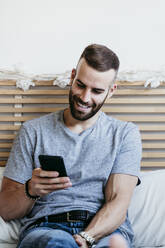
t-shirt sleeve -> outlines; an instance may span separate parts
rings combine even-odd
[[[118,151],[114,164],[112,169],[111,174],[115,174],[116,173],[133,175],[138,177],[138,184],[140,183],[140,179],[139,178],[141,162],[142,152],[141,136],[138,127],[134,124],[130,122],[128,122],[124,130],[123,134],[121,138],[120,148]]]
[[[28,128],[27,127],[23,125],[20,130],[15,139],[8,159],[4,173],[4,176],[20,183],[24,184],[26,180],[27,180],[32,177],[33,163],[33,144],[29,134]],[[31,133],[33,133],[33,131],[31,128]]]

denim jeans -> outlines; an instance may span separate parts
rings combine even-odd
[[[26,230],[21,234],[20,240],[18,245],[17,248],[79,248],[72,235],[79,233],[79,232],[84,230],[87,224],[84,222],[79,221],[81,222],[72,222],[56,223],[44,222],[32,226]],[[110,238],[114,233],[117,233],[122,235],[122,234],[118,228],[115,232],[110,235],[103,238],[94,246],[92,247],[99,248],[109,248]],[[128,247],[132,247],[130,246],[128,245]]]

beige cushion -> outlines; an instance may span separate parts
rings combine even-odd
[[[15,248],[18,239],[20,227],[20,223],[19,220],[14,220],[7,222],[5,222],[0,216],[0,248]],[[0,167],[0,189],[1,187],[1,182],[4,169],[5,168]]]
[[[145,246],[152,247],[159,247],[165,246],[165,169],[149,172],[145,172],[141,173],[141,185],[137,186],[134,193],[129,210],[129,217],[132,223],[135,235],[135,239],[134,241],[135,247],[141,247]]]

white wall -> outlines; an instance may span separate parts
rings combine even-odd
[[[12,66],[13,64],[22,63],[27,71],[37,73],[59,73],[71,69],[76,63],[84,47],[91,43],[100,43],[109,46],[119,55],[121,63],[121,70],[126,68],[149,69],[161,69],[165,64],[164,60],[165,50],[165,19],[164,15],[165,5],[165,0],[67,0],[0,0],[0,68]]]

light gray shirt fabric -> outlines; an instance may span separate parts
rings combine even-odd
[[[141,138],[137,126],[130,122],[124,122],[113,118],[101,112],[98,119],[94,125],[79,134],[74,133],[66,127],[63,121],[63,111],[58,112],[53,113],[25,122],[22,126],[15,140],[5,169],[4,176],[23,184],[32,176],[32,172],[34,168],[40,167],[38,156],[41,154],[54,155],[59,155],[63,157],[68,175],[72,183],[72,187],[62,190],[55,191],[37,200],[31,212],[21,220],[23,225],[23,229],[31,223],[41,217],[73,210],[86,210],[96,213],[104,203],[104,191],[107,180],[110,174],[115,173],[119,173],[131,175],[139,177],[141,154]],[[130,224],[127,218],[120,228],[125,231],[128,235],[132,235]]]

